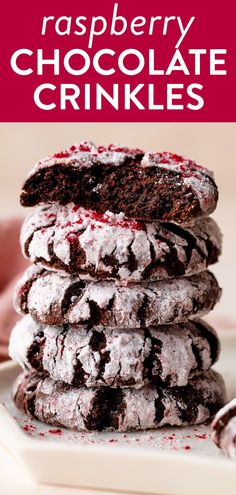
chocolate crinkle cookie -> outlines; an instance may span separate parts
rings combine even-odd
[[[26,206],[33,206],[38,204],[59,202],[62,206],[71,202],[100,213],[108,211],[118,214],[122,211],[127,217],[149,221],[156,220],[188,223],[196,218],[209,215],[215,210],[218,198],[218,191],[212,173],[204,167],[198,165],[193,161],[168,152],[153,152],[145,153],[140,150],[115,145],[103,146],[97,146],[89,142],[83,142],[78,145],[74,145],[70,148],[42,160],[35,165],[24,184],[21,195],[21,205]]]
[[[163,326],[131,330],[123,328],[112,329],[95,327],[90,329],[85,326],[72,327],[67,325],[57,326],[46,326],[33,320],[30,316],[25,316],[13,329],[10,340],[9,354],[25,371],[33,370],[56,381],[61,381],[75,386],[98,387],[102,386],[139,388],[150,383],[160,384],[168,386],[185,386],[191,377],[209,369],[218,360],[219,350],[219,341],[214,330],[206,323],[200,320],[195,320],[167,327]]]
[[[221,448],[226,455],[235,460],[236,458],[236,398],[235,398],[218,411],[212,423],[212,429],[213,431],[212,436],[213,440],[219,448]]]
[[[65,206],[54,205],[42,207],[28,217],[23,224],[21,232],[21,246],[24,255],[34,263],[62,273],[71,273],[76,274],[85,279],[114,279],[124,283],[137,282],[148,279],[157,280],[198,273],[217,261],[220,254],[222,237],[216,222],[211,218],[206,217],[196,220],[192,226],[182,226],[169,222],[156,222],[148,223],[126,218],[123,213],[117,214],[109,212],[102,214],[70,204]]]
[[[174,425],[181,426],[201,423],[209,419],[225,403],[225,387],[222,377],[214,371],[209,371],[200,376],[192,378],[186,386],[169,388],[150,385],[140,389],[130,388],[116,388],[104,387],[96,388],[74,387],[62,382],[54,381],[49,378],[43,378],[35,372],[20,375],[15,382],[13,389],[13,398],[18,408],[22,410],[31,417],[52,425],[63,426],[74,430],[83,431],[104,430],[125,432],[123,431],[151,429],[168,425]]]
[[[220,298],[221,290],[213,274],[208,270],[192,276],[166,280],[158,282],[148,282],[141,284],[134,284],[126,286],[117,285],[111,281],[85,281],[72,275],[63,276],[55,272],[32,266],[25,273],[17,285],[15,303],[16,310],[21,314],[29,314],[38,321],[51,325],[66,323],[72,324],[88,324],[90,328],[97,325],[132,328],[153,326],[183,322],[194,317],[199,317],[209,312]]]

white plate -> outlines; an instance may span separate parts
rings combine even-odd
[[[0,366],[0,400],[2,404],[0,408],[0,441],[28,471],[37,482],[61,484],[75,486],[149,493],[197,495],[201,492],[210,495],[235,494],[236,480],[236,465],[224,457],[211,441],[209,426],[181,428],[165,428],[154,431],[124,434],[104,433],[92,433],[82,434],[52,427],[31,420],[16,409],[11,400],[10,393],[12,383],[19,370],[15,364],[8,362]],[[221,360],[216,369],[222,372],[226,381],[229,399],[236,395],[236,383],[233,379],[236,375],[236,337],[232,335],[223,339]]]

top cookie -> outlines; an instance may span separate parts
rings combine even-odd
[[[97,146],[89,142],[83,142],[78,145],[74,145],[70,148],[38,162],[32,170],[24,184],[21,196],[21,205],[26,206],[33,206],[38,204],[59,202],[62,206],[70,202],[104,213],[109,210],[114,213],[124,212],[127,217],[140,219],[145,221],[158,220],[188,223],[199,217],[211,214],[216,207],[218,196],[218,191],[211,172],[192,161],[168,152],[158,153],[145,153],[138,149],[131,149],[117,145]]]

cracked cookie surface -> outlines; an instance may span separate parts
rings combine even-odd
[[[82,278],[115,279],[126,283],[147,280],[157,280],[198,273],[217,261],[221,251],[221,233],[215,221],[208,217],[197,220],[193,226],[185,227],[172,223],[165,222],[161,223],[156,222],[148,223],[128,219],[121,213],[117,215],[110,212],[101,214],[71,204],[64,206],[55,205],[42,207],[28,217],[23,224],[21,232],[21,245],[23,254],[33,262],[45,267],[65,273],[77,274]]]
[[[117,285],[111,281],[95,281],[89,282],[69,275],[63,276],[55,272],[46,270],[32,265],[25,273],[19,282],[16,289],[15,306],[17,311],[21,314],[29,314],[37,320],[50,325],[65,323],[76,324],[87,324],[91,327],[98,325],[114,327],[135,328],[177,323],[186,321],[192,318],[201,316],[209,312],[220,298],[221,290],[213,274],[207,270],[197,275],[155,282],[150,282],[125,286]]]
[[[32,417],[49,424],[61,426],[80,431],[106,430],[113,431],[121,431],[151,429],[167,425],[174,425],[179,426],[202,423],[209,419],[225,402],[225,387],[222,377],[214,371],[209,371],[200,376],[192,378],[185,387],[168,388],[156,386],[147,386],[140,389],[103,387],[97,388],[74,387],[61,382],[57,382],[47,378],[41,378],[36,372],[19,375],[13,387],[13,398],[17,407]]]
[[[219,353],[219,341],[214,330],[202,320],[197,320],[167,327],[163,326],[132,330],[120,328],[114,329],[107,327],[90,329],[85,326],[72,327],[67,325],[57,326],[46,326],[36,321],[27,316],[17,323],[11,334],[9,349],[10,356],[26,371],[34,370],[55,380],[78,386],[95,387],[100,386],[123,387],[131,387],[139,388],[150,383],[164,384],[168,386],[185,386],[193,375],[206,371],[217,361]]]

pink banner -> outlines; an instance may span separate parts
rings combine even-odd
[[[116,121],[139,122],[236,122],[235,73],[235,2],[227,0],[219,7],[211,2],[164,1],[129,2],[122,0],[115,2],[108,0],[81,2],[77,1],[64,3],[42,0],[37,3],[28,2],[16,3],[5,2],[1,7],[0,98],[0,121],[5,122],[112,122]]]

